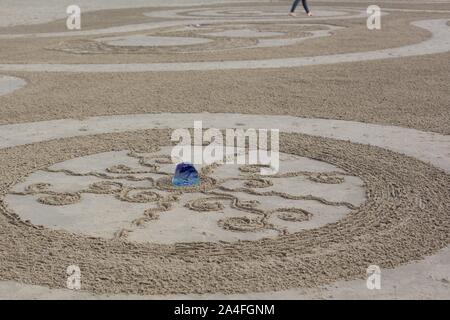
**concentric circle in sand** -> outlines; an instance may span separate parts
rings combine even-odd
[[[248,9],[240,7],[233,8],[203,9],[174,9],[170,10],[144,13],[146,16],[153,17],[159,17],[175,19],[185,19],[189,18],[204,19],[210,18],[219,19],[240,19],[244,18],[257,20],[260,19],[267,19],[286,18],[286,6],[258,6],[258,8],[252,8]],[[314,18],[308,17],[302,18],[298,18],[298,20],[304,20],[321,19],[325,18],[330,19],[336,18],[338,19],[342,18],[359,17],[361,16],[361,10],[350,8],[352,9],[335,8],[315,7],[314,14]]]
[[[171,27],[160,29],[142,34],[98,38],[94,40],[68,40],[49,47],[46,49],[79,54],[117,54],[180,53],[207,53],[243,49],[279,47],[294,45],[309,39],[331,36],[337,30],[343,29],[336,26],[324,24],[261,24],[223,24],[217,23],[194,26],[190,25],[175,28]]]
[[[261,240],[233,242],[195,242],[168,244],[133,243],[121,240],[108,240],[42,228],[21,221],[13,211],[2,202],[0,224],[3,236],[0,245],[5,257],[0,265],[3,278],[54,287],[62,287],[66,284],[64,271],[67,265],[76,264],[83,268],[83,288],[96,292],[113,293],[164,294],[179,293],[231,292],[278,290],[295,287],[314,286],[340,279],[349,279],[364,275],[367,266],[374,261],[382,267],[392,267],[435,252],[449,244],[448,193],[450,186],[449,175],[421,161],[379,148],[335,140],[294,134],[284,134],[280,137],[282,152],[325,162],[363,180],[366,186],[367,202],[338,221],[318,228]],[[5,196],[15,184],[34,172],[67,160],[105,152],[126,150],[153,151],[155,146],[167,145],[169,132],[165,130],[150,130],[134,132],[105,134],[62,139],[8,148],[0,150],[1,171],[7,173],[1,177],[1,196]],[[248,219],[225,220],[222,224],[226,229],[231,225],[244,231],[243,223],[250,227],[260,227],[259,221]],[[300,221],[306,217],[304,211],[280,211],[282,218]],[[61,274],[47,271],[52,269],[61,270]]]

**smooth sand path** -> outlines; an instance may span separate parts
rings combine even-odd
[[[146,114],[111,116],[93,117],[82,120],[67,119],[7,125],[0,126],[0,148],[10,147],[54,139],[105,133],[130,131],[131,130],[177,128],[188,128],[193,127],[194,121],[202,120],[204,128],[209,127],[223,129],[235,126],[241,128],[279,128],[281,132],[300,133],[350,141],[355,143],[368,144],[384,148],[414,157],[450,172],[450,136],[393,126],[387,126],[340,120],[318,119],[309,119],[290,116],[204,113],[161,113],[159,114]]]
[[[22,79],[16,77],[4,76],[0,75],[0,96],[8,94],[13,92],[25,86],[26,85],[26,81]]]

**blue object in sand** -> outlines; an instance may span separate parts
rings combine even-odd
[[[174,177],[173,176],[172,182],[174,186],[184,187],[187,186],[192,186],[199,185],[200,183],[200,178],[198,173],[194,166],[192,164],[183,162],[177,165]]]

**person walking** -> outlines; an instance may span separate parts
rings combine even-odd
[[[300,1],[300,0],[295,0],[291,8],[289,15],[293,17],[296,17],[297,15],[295,12],[296,9]],[[301,0],[304,9],[308,16],[312,16],[312,14],[308,7],[307,0]]]

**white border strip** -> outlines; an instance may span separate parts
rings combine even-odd
[[[349,141],[355,143],[368,144],[380,147],[414,157],[450,172],[450,136],[401,127],[377,125],[351,121],[301,118],[292,116],[239,114],[229,113],[160,113],[156,114],[146,114],[124,115],[93,117],[82,120],[66,119],[6,125],[0,126],[0,149],[55,139],[98,134],[149,129],[163,129],[192,128],[194,121],[203,121],[203,126],[224,129],[232,127],[247,128],[269,128],[280,129],[281,132],[306,134]]]

